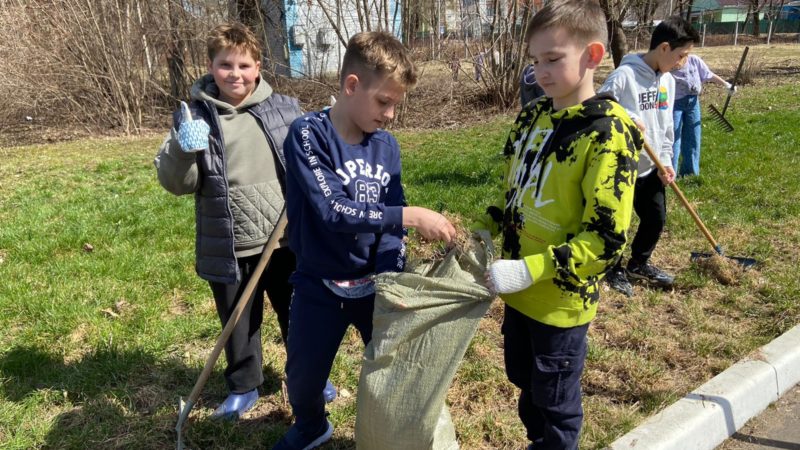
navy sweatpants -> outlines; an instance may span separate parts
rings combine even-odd
[[[296,271],[289,280],[295,288],[290,308],[286,371],[289,399],[295,418],[295,425],[301,433],[313,433],[323,428],[326,420],[325,403],[322,392],[330,373],[335,356],[348,327],[352,324],[358,330],[365,345],[371,340],[374,302],[374,294],[359,298],[345,298],[335,295],[320,279]]]
[[[577,449],[583,414],[581,399],[580,379],[587,351],[586,336],[589,324],[571,328],[559,328],[541,323],[506,305],[503,325],[505,366],[508,379],[521,390],[518,406],[518,413],[526,429],[528,438],[536,450],[572,450]]]

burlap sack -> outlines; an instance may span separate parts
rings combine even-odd
[[[485,315],[494,296],[483,285],[484,273],[491,257],[483,243],[473,240],[468,251],[453,250],[440,262],[419,266],[411,272],[384,274],[378,276],[372,340],[366,348],[358,388],[356,429],[355,433],[357,448],[361,450],[443,450],[458,449],[455,432],[445,400],[448,389],[481,318]]]

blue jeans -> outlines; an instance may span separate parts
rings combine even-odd
[[[699,175],[700,171],[701,117],[699,99],[698,95],[688,95],[676,100],[673,114],[675,135],[673,149],[673,166],[677,176],[694,175]]]

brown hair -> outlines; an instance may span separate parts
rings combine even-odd
[[[217,26],[209,32],[206,42],[208,58],[211,62],[220,51],[234,49],[248,54],[258,63],[261,59],[261,45],[253,32],[246,26],[238,22],[228,22]]]
[[[417,71],[406,50],[402,43],[391,34],[386,32],[374,31],[357,33],[350,38],[342,63],[340,83],[343,83],[346,77],[351,74],[355,74],[369,83],[374,76],[389,76],[399,83],[406,89],[410,89],[417,83]]]
[[[534,34],[548,28],[559,27],[564,29],[581,44],[587,44],[594,41],[599,41],[605,46],[607,42],[607,29],[605,15],[599,4],[593,0],[557,0],[549,3],[533,16],[528,25],[525,36],[525,42],[529,42]]]

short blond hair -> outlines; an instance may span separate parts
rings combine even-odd
[[[214,60],[218,53],[224,50],[236,50],[248,54],[257,62],[261,61],[262,48],[260,43],[255,35],[248,27],[241,23],[237,22],[228,22],[217,26],[209,32],[206,42],[208,57],[210,61]]]
[[[550,28],[563,28],[581,44],[586,44],[597,41],[606,46],[608,34],[605,15],[600,5],[594,0],[556,0],[550,2],[535,14],[530,21],[527,28],[525,38],[526,44],[538,32]]]
[[[372,78],[379,76],[388,76],[396,81],[406,89],[411,89],[417,83],[417,70],[410,58],[407,50],[399,40],[389,33],[378,31],[357,33],[349,39],[343,60],[340,79],[340,83],[344,83],[345,78],[351,74],[355,74],[369,83]]]

